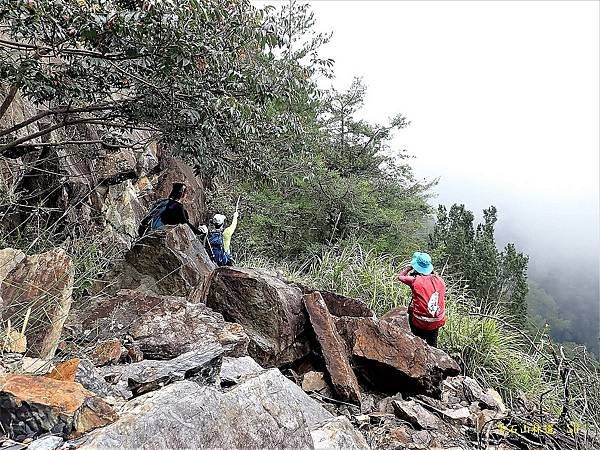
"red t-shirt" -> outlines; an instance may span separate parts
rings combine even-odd
[[[431,331],[441,327],[446,323],[445,308],[445,284],[441,277],[434,274],[426,275],[409,276],[410,267],[399,274],[398,280],[411,287],[412,293],[412,299],[411,304],[408,309],[410,319],[415,326],[421,329]]]

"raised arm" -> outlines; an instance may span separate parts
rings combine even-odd
[[[413,283],[416,277],[407,275],[411,272],[412,268],[411,266],[408,266],[402,270],[397,276],[397,280],[407,285],[411,286]]]

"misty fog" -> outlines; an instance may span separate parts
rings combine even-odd
[[[365,119],[382,123],[397,112],[406,115],[412,125],[396,134],[394,146],[408,149],[417,178],[428,179],[440,177],[431,205],[461,203],[481,218],[481,210],[493,204],[498,209],[497,238],[499,247],[513,241],[520,251],[530,255],[529,276],[555,298],[561,312],[568,313],[577,308],[587,318],[597,349],[600,319],[599,266],[599,122],[599,4],[595,2],[342,2],[320,1],[311,3],[320,29],[335,33],[322,54],[335,60],[336,80],[322,80],[323,85],[346,89],[354,76],[361,76],[367,88],[366,106],[362,113]]]

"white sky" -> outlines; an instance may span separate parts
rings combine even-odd
[[[527,252],[545,259],[577,251],[593,257],[597,265],[599,233],[599,97],[599,41],[600,3],[595,1],[500,1],[440,1],[311,1],[319,29],[335,33],[321,54],[336,60],[334,87],[346,88],[356,74],[362,77],[368,90],[364,118],[381,123],[400,111],[413,123],[406,129],[398,133],[394,143],[416,157],[411,163],[419,177],[442,177],[437,190],[441,203],[464,203],[475,212],[491,204],[499,209],[498,233],[501,241],[514,240]]]

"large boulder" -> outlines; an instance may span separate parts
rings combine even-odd
[[[408,310],[407,306],[399,306],[401,307],[392,308],[381,317],[381,320],[385,321],[400,328],[406,332],[411,332],[409,323]]]
[[[86,389],[80,383],[65,381],[58,381],[47,377],[9,374],[0,376],[0,423],[3,429],[11,436],[19,436],[34,437],[50,432],[66,436],[71,434],[78,435],[98,427],[103,426],[116,420],[117,415],[107,403]]]
[[[280,366],[293,362],[308,353],[308,343],[305,335],[306,317],[301,290],[284,282],[266,271],[242,268],[221,267],[215,271],[208,292],[206,302],[209,307],[223,314],[224,319],[242,324],[250,339],[249,354],[264,367]]]
[[[323,290],[317,291],[320,293],[331,315],[338,317],[350,316],[351,317],[373,317],[376,316],[366,303],[359,299],[344,296],[340,294]],[[314,288],[298,283],[293,283],[301,289],[304,294],[310,294],[317,292]]]
[[[242,356],[247,354],[248,337],[240,325],[225,322],[222,315],[212,310],[202,303],[192,303],[181,297],[155,295],[138,291],[121,290],[116,295],[104,298],[96,298],[83,310],[77,313],[81,321],[81,332],[91,340],[130,337],[146,358],[153,359],[171,359],[194,349],[199,345],[209,342],[220,343],[225,349],[225,354],[229,356]]]
[[[160,388],[174,382],[189,379],[201,384],[214,384],[221,367],[223,348],[215,343],[208,343],[168,361],[162,360],[145,360],[135,363],[123,365],[104,367],[99,369],[105,379],[111,379],[121,393],[127,398],[140,395]]]
[[[31,311],[25,333],[27,344],[27,354],[45,359],[53,357],[61,336],[64,323],[71,308],[74,271],[72,260],[64,250],[57,248],[47,252],[22,258],[18,252],[14,256],[21,259],[4,277],[0,285],[0,319],[5,323],[9,318],[13,327],[20,330],[30,307]]]
[[[337,329],[346,341],[353,358],[354,367],[367,382],[379,391],[393,393],[399,392],[414,393],[422,393],[436,397],[441,396],[441,383],[445,377],[457,375],[460,371],[458,364],[443,351],[429,346],[421,339],[385,321],[372,318],[343,317],[337,320]]]
[[[310,430],[318,428],[320,424],[334,417],[309,397],[297,386],[286,378],[276,369],[270,369],[223,392],[213,386],[201,386],[186,380],[174,383],[160,390],[139,397],[127,403],[118,421],[109,426],[91,433],[81,443],[81,449],[143,448],[147,450],[173,448],[285,448],[304,449],[315,448]],[[356,440],[360,439],[353,433]]]
[[[360,403],[361,399],[360,389],[355,375],[349,363],[346,345],[344,341],[337,331],[333,317],[331,316],[323,298],[319,292],[304,295],[304,303],[309,315],[311,325],[314,331],[322,353],[328,373],[329,373],[332,385],[336,393],[342,400],[355,403]]]
[[[203,242],[198,239],[187,225],[176,226],[167,226],[162,229],[151,232],[138,241],[125,255],[125,260],[121,266],[117,268],[101,283],[94,288],[96,292],[113,293],[120,289],[135,289],[162,295],[186,296],[192,301],[199,302],[204,300],[205,291],[210,277],[216,266],[210,259],[204,247]]]

